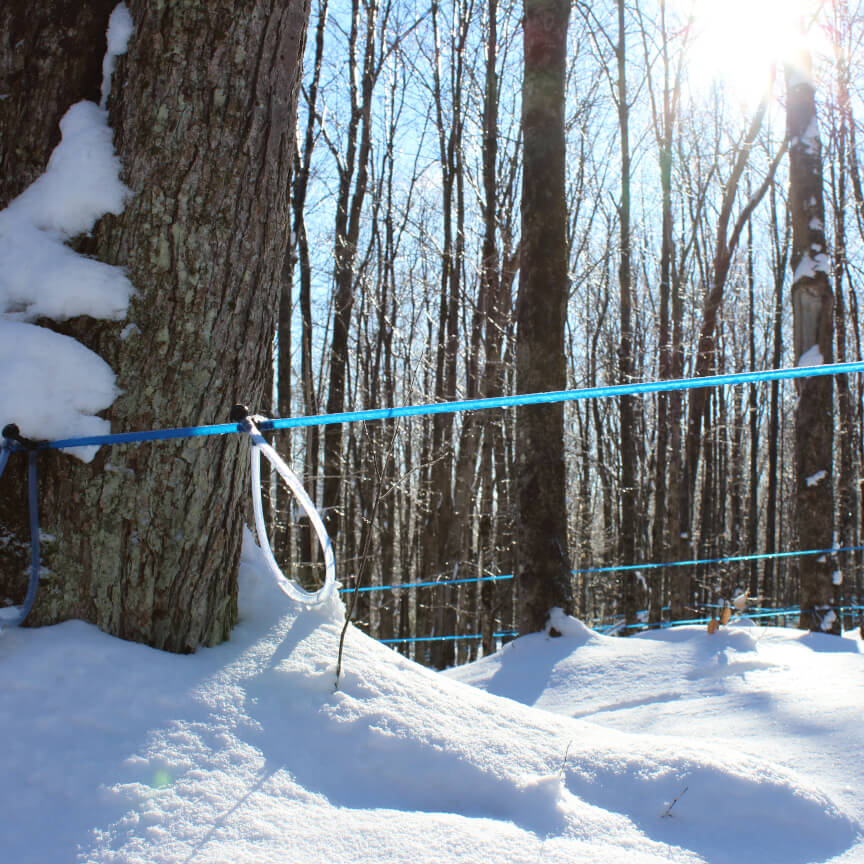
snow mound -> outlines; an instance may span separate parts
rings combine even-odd
[[[0,641],[0,734],[17,745],[6,753],[0,799],[8,824],[19,826],[4,839],[4,856],[15,863],[80,860],[93,864],[196,862],[485,862],[764,862],[805,863],[861,853],[862,810],[834,787],[776,761],[694,733],[627,732],[600,724],[608,715],[596,711],[589,721],[519,703],[452,679],[421,667],[348,627],[342,681],[334,690],[336,652],[345,614],[338,600],[310,610],[293,604],[267,576],[247,535],[241,570],[241,619],[229,643],[188,656],[173,656],[111,638],[80,622],[6,633]],[[544,681],[533,701],[584,704],[580,654],[611,672],[603,698],[622,705],[630,677],[615,678],[619,662],[628,674],[640,649],[642,675],[650,679],[652,661],[667,659],[665,688],[683,690],[698,679],[688,676],[723,656],[730,662],[749,662],[750,649],[738,636],[690,651],[689,642],[601,637],[578,624],[561,621],[573,634],[555,638],[540,634],[519,640],[477,665],[489,674],[519,660],[524,674]],[[860,785],[858,717],[844,719],[852,785]],[[797,643],[773,647],[788,661],[830,657]],[[859,662],[859,653],[831,656]],[[570,681],[549,671],[569,669]],[[699,679],[716,687],[716,676]]]

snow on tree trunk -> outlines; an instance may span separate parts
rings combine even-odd
[[[50,157],[61,136],[60,124],[69,107],[83,99],[98,103],[106,45],[105,34],[115,0],[82,4],[75,0],[60,0],[52,4],[34,4],[20,0],[9,0],[0,5],[0,209],[5,208],[43,174]],[[26,459],[10,459],[2,480],[4,493],[0,498],[0,602],[10,600],[20,601],[24,596],[29,562],[29,533],[26,508]],[[48,336],[36,330],[39,340],[28,339],[27,351],[18,354],[17,363],[29,364],[31,351],[37,352]],[[21,422],[19,417],[0,411],[0,423]],[[4,296],[0,298],[0,314],[17,299]],[[5,383],[30,385],[14,379],[9,368],[4,370]],[[4,348],[11,349],[11,323],[3,335]],[[9,261],[2,261],[4,283],[9,279]],[[25,278],[29,260],[18,262]],[[54,254],[68,251],[57,242]],[[19,227],[19,220],[13,216],[10,227]],[[6,247],[8,232],[0,229]],[[15,402],[17,393],[12,391],[9,402]],[[69,50],[72,45],[83,47],[78,51]],[[33,325],[15,324],[16,329]],[[38,230],[29,218],[33,232]]]
[[[517,388],[520,393],[557,390],[565,388],[564,325],[568,292],[564,151],[564,87],[569,3],[558,0],[525,0],[524,37],[523,128],[522,257],[517,313],[516,365]],[[566,486],[563,438],[563,409],[560,405],[526,406],[517,413],[515,467],[516,501],[516,551],[519,599],[519,631],[525,633],[542,629],[552,606],[569,607],[571,590],[566,524]]]
[[[802,53],[799,62],[786,68],[790,188],[789,199],[793,235],[791,256],[795,359],[799,366],[832,362],[832,321],[833,298],[829,276],[830,261],[825,240],[821,151],[809,54]],[[799,544],[802,549],[830,548],[833,540],[832,450],[833,446],[833,385],[829,376],[799,380],[795,449],[797,486],[796,513]],[[839,632],[839,621],[830,610],[835,600],[831,563],[828,556],[805,556],[799,560],[800,583],[801,627]]]
[[[114,431],[225,421],[234,401],[263,406],[288,230],[288,176],[292,153],[297,90],[309,3],[256,1],[239,8],[230,2],[133,2],[128,3],[136,27],[126,56],[119,59],[108,104],[115,145],[132,195],[122,216],[103,219],[84,248],[108,263],[123,265],[137,291],[125,322],[74,321],[68,330],[111,364],[122,392],[108,413]],[[236,574],[247,493],[246,443],[230,437],[102,448],[91,465],[74,465],[68,456],[56,454],[41,461],[48,467],[41,491],[44,531],[52,538],[45,545],[43,578],[33,620],[45,624],[76,616],[94,622],[109,633],[181,653],[226,639],[236,618]],[[70,50],[92,50],[86,42]]]

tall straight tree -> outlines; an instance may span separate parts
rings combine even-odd
[[[564,389],[566,385],[564,333],[568,288],[565,186],[564,88],[566,71],[566,39],[570,5],[568,0],[524,0],[523,159],[522,224],[522,259],[517,309],[516,382],[519,393]],[[523,407],[517,415],[515,460],[516,508],[515,529],[519,600],[519,632],[533,632],[544,628],[551,607],[570,608],[570,568],[567,541],[566,496],[562,404]]]
[[[631,384],[633,378],[632,271],[630,186],[631,174],[631,159],[629,139],[629,108],[626,71],[627,72],[625,12],[625,0],[617,0],[618,40],[616,47],[617,69],[617,103],[620,143],[621,171],[621,195],[618,207],[620,244],[618,273],[619,279],[620,341],[618,349],[619,378],[620,384]],[[636,452],[633,396],[625,394],[619,397],[620,433],[620,497],[621,503],[620,560],[623,565],[633,565],[635,558],[636,507]],[[623,610],[627,624],[637,624],[637,610],[642,604],[635,571],[627,570],[623,577]]]
[[[811,57],[806,50],[801,50],[797,63],[786,66],[787,104],[787,136],[789,148],[789,204],[792,226],[791,266],[793,273],[791,292],[793,309],[794,349],[797,366],[831,363],[833,355],[833,297],[829,275],[831,264],[825,237],[821,147],[816,111]],[[833,418],[833,381],[828,375],[799,380],[795,443],[796,477],[796,514],[798,538],[802,549],[830,548],[833,542],[834,515],[832,485]],[[840,619],[833,610],[835,589],[832,583],[832,565],[828,556],[807,556],[799,562],[800,584],[801,627],[840,633]]]
[[[104,261],[124,266],[137,291],[126,322],[73,321],[64,328],[106,358],[116,372],[120,395],[108,413],[115,431],[191,425],[224,419],[232,402],[263,403],[287,240],[287,183],[293,148],[296,97],[308,15],[307,0],[255,0],[239,8],[228,0],[128,0],[135,29],[126,55],[119,59],[108,106],[124,180],[133,193],[122,216],[104,218],[81,247]],[[179,442],[103,449],[89,465],[74,464],[68,455],[46,455],[41,492],[45,542],[43,578],[32,620],[43,624],[79,616],[120,637],[183,653],[227,638],[236,617],[236,592],[247,469],[236,440],[201,443]],[[64,81],[49,118],[35,110],[9,116],[8,141],[33,141],[35,125],[47,135],[70,102],[92,94],[105,48],[104,39],[81,38],[74,51],[96,55],[85,64],[49,66]],[[12,19],[11,32],[27,33],[32,17],[59,15],[50,4],[4,3],[2,22]],[[89,9],[84,35],[105,31],[110,8],[81,3]],[[69,53],[67,42],[33,41],[31,58],[46,50]],[[82,15],[77,4],[66,3],[69,16]],[[96,30],[90,19],[96,12],[103,17]]]

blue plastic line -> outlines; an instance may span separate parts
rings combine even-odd
[[[1,478],[8,462],[9,456],[11,451],[10,447],[6,443],[4,438],[3,442],[0,446],[0,476]]]
[[[178,439],[222,435],[245,431],[240,424],[234,423],[220,424],[186,427],[92,436],[86,436],[45,442],[41,442],[37,445],[38,449],[63,449],[82,446],[95,446],[146,442],[159,440]]]
[[[665,629],[694,624],[704,624],[712,620],[709,616],[700,618],[682,619],[670,622],[657,622],[653,624],[646,622],[629,625],[623,623],[589,626],[593,630],[600,633],[613,629],[648,629],[652,628]],[[796,617],[801,615],[800,607],[775,609],[760,609],[745,613],[733,613],[731,620],[740,619],[757,619],[775,617]],[[398,639],[377,640],[384,644],[413,642],[440,641],[474,640],[482,638],[481,635],[470,634],[462,636],[418,637]],[[864,605],[845,605],[833,608],[842,615],[850,611],[864,611]],[[498,633],[494,633],[492,638],[513,637],[518,637],[518,631],[506,631]]]
[[[262,432],[329,424],[377,420],[512,407],[533,404],[545,404],[629,395],[708,388],[713,387],[864,372],[864,361],[846,363],[738,373],[683,379],[675,379],[540,393],[524,394],[418,405],[342,412],[333,414],[266,420],[257,424]],[[71,438],[40,443],[39,449],[60,449],[82,446],[96,446],[226,434],[243,431],[237,423],[221,424]]]
[[[800,607],[792,607],[777,609],[755,609],[749,613],[733,612],[731,620],[740,619],[748,619],[752,620],[764,618],[787,617],[800,617],[801,613]],[[649,628],[660,628],[665,629],[683,625],[708,623],[713,618],[707,617],[686,619],[669,622],[656,622],[652,624],[645,622],[628,625],[609,625],[610,627],[619,626],[624,629]],[[864,610],[864,606],[851,605],[831,607],[842,616],[850,611]]]
[[[38,512],[38,497],[37,452],[30,450],[28,454],[28,498],[29,524],[31,537],[30,552],[31,556],[30,573],[27,592],[23,603],[18,609],[18,619],[0,621],[1,626],[9,627],[20,626],[28,616],[35,602],[37,592],[41,566],[40,543],[40,532]],[[0,453],[0,475],[7,461],[1,456],[4,451],[8,458],[8,449],[4,447]]]
[[[670,391],[688,390],[767,381],[805,378],[864,372],[864,361],[846,363],[727,374],[695,378],[663,380],[540,393],[522,394],[410,406],[347,412],[315,417],[283,418],[262,422],[259,427],[264,431],[337,423],[365,421],[499,408],[506,408],[532,404],[543,404]]]
[[[803,556],[820,555],[831,555],[845,552],[864,551],[864,545],[855,547],[843,547],[826,549],[794,551],[745,555],[706,559],[698,559],[661,563],[651,563],[627,565],[615,565],[602,567],[581,569],[572,571],[574,575],[594,573],[634,571],[669,567],[692,566],[705,564],[728,563]]]
[[[827,549],[755,554],[707,559],[698,559],[660,563],[652,563],[629,565],[616,565],[604,567],[580,569],[571,571],[574,575],[609,572],[628,571],[708,564],[736,562],[826,554],[836,554],[844,552],[864,551],[864,546],[856,546]],[[369,592],[426,587],[431,587],[491,581],[513,580],[513,574],[503,574],[503,575],[446,580],[396,584],[379,586],[367,586],[356,589],[360,592]],[[342,588],[339,593],[352,593],[355,588]]]
[[[28,504],[31,539],[31,557],[30,576],[27,593],[23,604],[20,610],[19,625],[26,619],[33,607],[37,593],[41,567],[40,538],[40,531],[38,509],[37,453],[31,450],[28,455]]]
[[[473,635],[455,636],[410,637],[379,640],[382,644],[413,643],[422,642],[445,641],[479,640],[483,638],[481,634],[471,634]],[[505,631],[492,634],[493,638],[504,638],[510,636],[518,636],[518,631]]]
[[[355,590],[359,592],[368,592],[425,587],[435,587],[449,585],[492,581],[509,580],[513,580],[513,574],[504,575],[466,578],[450,580],[431,581],[397,584],[381,586],[365,586],[358,589],[352,588],[341,588],[338,593],[353,593]]]

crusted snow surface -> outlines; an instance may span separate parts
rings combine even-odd
[[[51,861],[124,864],[182,862],[400,862],[610,862],[858,862],[864,854],[860,706],[864,692],[860,644],[850,639],[728,628],[710,638],[699,628],[614,641],[557,612],[549,622],[562,636],[543,633],[521,638],[487,659],[444,675],[422,668],[349,626],[342,681],[334,691],[334,666],[344,611],[340,600],[312,610],[293,605],[274,585],[248,535],[241,572],[240,621],[228,643],[187,656],[170,655],[108,637],[81,621],[0,635],[0,732],[7,743],[0,793],[5,820],[4,859],[22,864]]]
[[[679,844],[709,862],[864,862],[864,804],[858,786],[863,774],[849,747],[864,746],[864,732],[853,728],[864,694],[864,650],[856,631],[843,638],[779,628],[763,628],[735,618],[731,625],[710,636],[702,627],[683,627],[619,639],[589,632],[581,637],[553,639],[542,633],[518,639],[494,655],[445,674],[484,690],[560,716],[590,721],[592,726],[643,737],[634,749],[640,753],[652,738],[659,761],[681,758],[675,770],[678,787],[670,796],[686,791],[671,812]],[[649,788],[618,773],[624,751],[620,752],[614,770],[598,774],[595,765],[583,772],[593,781],[608,784],[606,795],[594,802],[633,814]],[[640,824],[656,838],[658,823],[645,811]],[[845,839],[834,844],[831,824],[844,824]],[[696,752],[700,767],[681,764]],[[695,809],[706,817],[703,824],[691,823]],[[709,770],[701,761],[710,755],[715,761]],[[578,796],[578,784],[568,786]],[[818,814],[820,797],[825,809]]]

